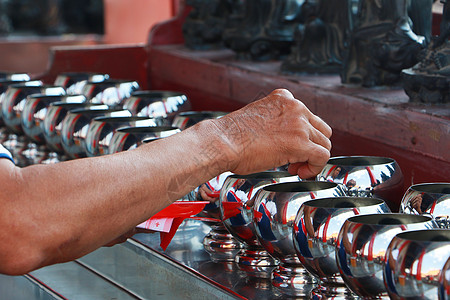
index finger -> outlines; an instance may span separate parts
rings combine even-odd
[[[308,179],[313,177],[320,173],[323,169],[328,161],[330,157],[330,152],[325,148],[319,145],[315,145],[315,147],[310,151],[310,155],[307,160],[308,161],[294,163],[289,165],[288,170],[291,174],[297,174],[300,178],[304,179]]]

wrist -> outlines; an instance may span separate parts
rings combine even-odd
[[[204,121],[198,124],[197,130],[201,140],[201,149],[197,154],[196,159],[207,163],[212,172],[213,177],[219,174],[235,169],[238,163],[239,153],[238,147],[236,141],[240,139],[241,134],[239,129],[235,123],[230,119],[226,120],[227,117],[223,117],[218,119],[213,119]]]

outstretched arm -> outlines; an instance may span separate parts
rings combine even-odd
[[[47,265],[76,259],[108,243],[133,228],[190,191],[195,187],[226,171],[241,174],[262,171],[291,162],[290,171],[306,178],[313,176],[321,170],[329,158],[331,129],[286,90],[276,90],[267,97],[219,119],[204,121],[178,134],[146,144],[134,150],[111,155],[74,160],[51,165],[35,165],[24,168],[17,168],[8,159],[0,159],[0,181],[2,185],[0,196],[0,273],[22,274]]]

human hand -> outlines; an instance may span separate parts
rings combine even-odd
[[[277,89],[267,96],[221,118],[213,120],[219,131],[225,145],[224,150],[226,169],[237,174],[245,174],[262,171],[290,163],[288,171],[304,179],[313,177],[321,171],[329,159],[331,147],[330,139],[332,132],[331,128],[321,119],[315,115],[299,100],[295,99],[289,91],[282,89]]]
[[[199,200],[208,201],[214,203],[212,202],[216,202],[219,198],[219,193],[211,191],[207,186],[206,184],[202,184],[199,188],[197,194],[198,201]]]
[[[422,214],[421,206],[423,199],[422,201],[422,196],[423,195],[419,194],[415,196],[414,197],[410,202],[411,207],[416,210],[417,213]]]

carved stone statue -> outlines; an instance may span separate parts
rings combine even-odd
[[[422,53],[420,61],[413,67],[402,71],[402,80],[403,86],[410,99],[411,102],[434,103],[450,103],[450,44],[448,40],[450,36],[450,2],[441,0],[444,4],[439,36],[433,38],[427,49]]]
[[[104,33],[103,6],[103,0],[79,0],[75,1],[71,0],[0,0],[0,34],[14,34],[12,33],[25,34],[56,35],[67,33]]]
[[[66,32],[66,27],[62,18],[61,8],[62,6],[62,0],[20,0],[16,1],[8,1],[7,4],[9,7],[10,17],[12,25],[16,31],[34,33],[46,35],[60,34]]]
[[[253,0],[243,2],[243,10],[240,14],[242,17],[234,21],[233,24],[225,29],[223,37],[225,45],[235,51],[239,58],[247,59],[260,60],[276,59],[283,56],[287,55],[293,42],[294,31],[296,23],[296,19],[300,11],[301,5],[305,0]]]
[[[0,0],[0,35],[8,34],[13,30],[11,22],[9,15],[8,2],[10,0]]]
[[[199,50],[206,49],[219,48],[223,46],[222,34],[230,14],[232,13],[233,5],[236,0],[187,0],[185,3],[193,8],[187,17],[183,26],[183,33],[185,41],[185,45],[189,48]]]
[[[337,73],[341,70],[345,46],[345,41],[350,31],[351,21],[350,0],[335,0],[331,1],[321,0],[306,0],[302,7],[302,22],[297,27],[295,34],[295,45],[292,49],[291,53],[281,66],[282,71],[287,72],[332,73]]]
[[[359,2],[358,12],[355,21],[354,27],[350,36],[348,53],[344,61],[341,77],[342,83],[349,83],[360,84],[367,87],[382,85],[392,85],[399,81],[401,71],[414,65],[417,61],[418,54],[426,45],[426,40],[423,36],[419,36],[412,31],[410,24],[411,20],[407,13],[409,0],[364,0]],[[415,1],[416,7],[426,13],[431,10],[432,0],[410,0]],[[431,26],[431,19],[422,26]],[[422,28],[425,32],[428,30]]]

